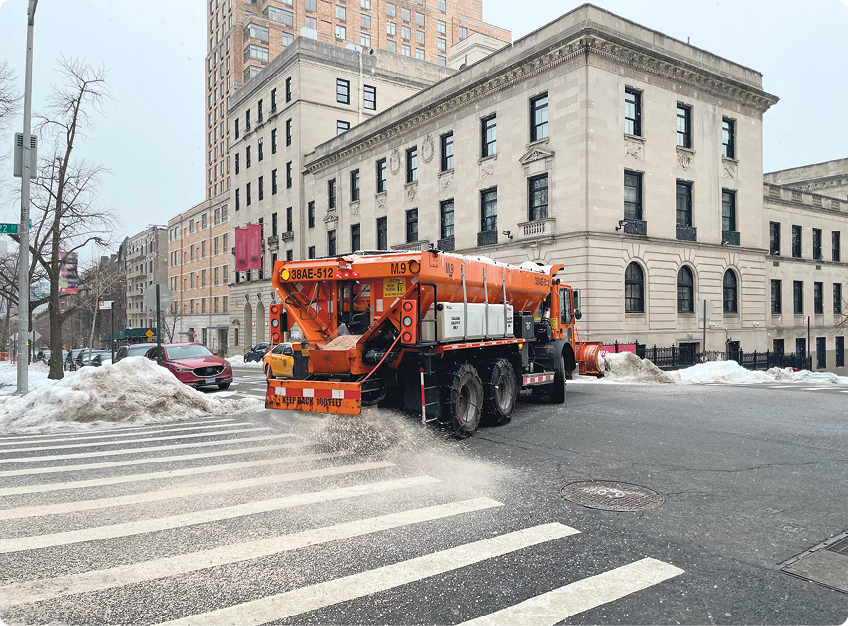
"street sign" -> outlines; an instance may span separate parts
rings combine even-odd
[[[17,234],[18,230],[19,224],[15,223],[0,223],[0,234]]]
[[[108,310],[112,309],[112,307],[113,301],[99,301],[99,302],[98,306],[99,310]]]
[[[155,334],[153,331],[148,329],[145,333],[146,334],[148,343],[153,341],[153,337]]]
[[[809,320],[809,316],[804,316],[803,320],[803,324],[807,324]]]
[[[712,302],[704,299],[698,301],[696,309],[698,316],[698,322],[704,321],[705,316],[708,323],[709,322],[711,313],[713,308]]]
[[[156,301],[156,283],[146,288],[143,295],[143,304],[147,309],[155,312],[157,308]],[[160,298],[160,307],[163,311],[169,307],[173,301],[172,293],[168,287],[163,284],[159,284]]]

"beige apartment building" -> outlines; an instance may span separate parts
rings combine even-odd
[[[321,229],[334,215],[320,212],[303,197],[303,155],[331,137],[346,134],[352,128],[454,73],[450,68],[378,50],[365,54],[306,38],[300,37],[258,75],[248,81],[230,100],[229,119],[232,126],[228,157],[231,161],[233,183],[230,220],[231,229],[255,223],[262,226],[262,269],[235,273],[230,284],[232,344],[244,350],[269,338],[267,307],[276,298],[268,275],[275,261],[307,258],[317,254],[306,234]]]
[[[305,200],[315,203],[319,228],[307,230],[304,242],[322,257],[332,250],[429,247],[475,253],[510,262],[565,263],[564,280],[581,289],[582,331],[587,339],[684,346],[696,353],[704,346],[695,306],[701,298],[714,304],[711,319],[721,331],[708,332],[706,349],[725,349],[726,330],[749,350],[766,348],[767,296],[762,208],[762,116],[778,99],[763,91],[760,73],[586,4],[498,52],[316,148],[305,160]],[[360,171],[360,201],[352,201],[349,182],[353,171]],[[359,233],[359,247],[351,244],[352,232]]]
[[[143,304],[144,290],[151,285],[167,283],[168,268],[167,263],[167,229],[162,226],[152,226],[126,239],[122,245],[125,251],[126,285],[126,307],[127,328],[146,328],[155,329],[156,321],[156,312],[147,309]]]
[[[233,235],[231,229],[229,204],[225,201],[206,201],[171,219],[168,224],[168,283],[173,295],[173,303],[168,312],[168,324],[174,328],[174,341],[198,341],[222,355],[230,354],[229,282],[231,275]]]
[[[477,32],[508,44],[511,38],[510,31],[482,22],[482,3],[478,0],[363,0],[329,2],[321,0],[210,0],[207,13],[209,42],[205,66],[206,86],[205,126],[207,137],[206,198],[211,200],[230,191],[231,171],[226,158],[229,127],[226,101],[243,84],[256,75],[301,35],[339,47],[359,46],[367,52],[372,49],[385,51],[446,66],[448,52],[454,44]]]

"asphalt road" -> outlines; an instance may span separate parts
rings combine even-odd
[[[566,406],[522,403],[512,422],[460,441],[405,414],[373,408],[360,417],[328,417],[272,411],[91,434],[0,438],[0,618],[7,623],[376,624],[557,624],[818,624],[843,623],[848,617],[848,594],[781,571],[784,565],[847,530],[848,395],[836,387],[627,385],[577,382],[569,385]],[[582,507],[559,496],[564,484],[591,480],[618,481],[648,487],[665,497],[662,506],[637,512],[611,512]],[[788,568],[825,556],[829,567],[807,569],[837,585],[848,569],[828,544]],[[265,395],[261,371],[238,372],[230,397]]]

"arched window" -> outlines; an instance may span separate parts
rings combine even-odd
[[[729,269],[725,272],[723,280],[723,313],[738,314],[738,281],[735,272]]]
[[[625,313],[644,313],[644,274],[640,264],[633,262],[628,265],[625,275]]]
[[[682,266],[678,274],[677,284],[678,292],[678,313],[694,313],[694,280],[692,271],[688,266]]]

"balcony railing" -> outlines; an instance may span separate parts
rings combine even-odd
[[[533,237],[551,235],[554,233],[555,218],[546,218],[542,219],[520,223],[517,226],[521,229],[520,234],[521,237]]]
[[[647,236],[647,222],[643,220],[632,219],[628,219],[624,225],[624,230],[625,234]]]
[[[280,241],[292,241],[294,237],[294,232],[292,231],[287,231],[280,234]]]
[[[478,232],[477,239],[477,245],[480,246],[496,245],[498,242],[498,233],[495,229],[490,231],[486,231]]]
[[[737,231],[722,231],[722,245],[729,245],[740,246],[740,233]]]
[[[455,237],[450,237],[437,240],[437,248],[441,250],[451,252],[455,250]]]
[[[272,235],[267,238],[268,249],[275,250],[278,248],[279,241],[279,237],[276,235]]]
[[[677,240],[688,241],[697,241],[697,229],[696,227],[677,225],[676,228],[676,236]]]
[[[420,240],[418,241],[401,244],[391,246],[392,250],[415,251],[421,251],[427,249],[429,246],[429,240]]]

